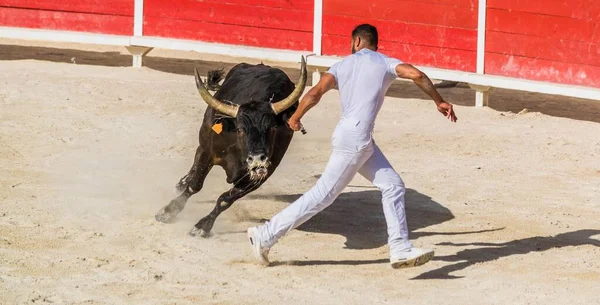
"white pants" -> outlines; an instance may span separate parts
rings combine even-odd
[[[382,192],[383,209],[387,225],[388,237],[388,244],[391,256],[412,247],[409,239],[404,207],[404,199],[405,189],[403,181],[390,164],[381,151],[372,140],[370,128],[359,121],[352,119],[342,119],[335,130],[332,139],[333,151],[324,172],[314,187],[259,228],[263,247],[272,247],[283,235],[302,224],[319,212],[331,205],[353,178],[357,172],[370,181]]]

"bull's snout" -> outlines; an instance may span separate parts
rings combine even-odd
[[[249,155],[246,160],[249,172],[250,172],[252,180],[260,179],[266,177],[268,173],[267,169],[269,165],[269,161],[267,155],[260,153],[262,154],[257,154]]]
[[[247,164],[250,166],[257,164],[263,163],[267,162],[268,157],[264,154],[258,154],[256,155],[249,155],[247,159],[246,160]]]

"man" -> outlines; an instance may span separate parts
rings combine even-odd
[[[443,100],[428,77],[413,66],[378,53],[378,34],[375,26],[364,24],[356,27],[352,33],[352,54],[334,65],[329,70],[314,87],[310,89],[302,99],[297,110],[288,122],[291,129],[298,131],[302,126],[300,120],[306,112],[318,103],[323,95],[337,85],[339,90],[342,107],[342,117],[332,136],[333,151],[324,172],[314,187],[263,225],[248,229],[248,236],[254,254],[261,263],[268,264],[269,249],[285,234],[303,223],[330,205],[340,194],[358,172],[381,190],[383,209],[387,225],[391,267],[396,268],[418,266],[428,262],[433,256],[434,250],[415,248],[409,241],[404,205],[405,188],[404,183],[372,139],[372,135],[375,119],[382,105],[386,92],[394,80],[398,77],[410,79],[435,101],[438,110],[452,122],[457,120],[452,105]]]

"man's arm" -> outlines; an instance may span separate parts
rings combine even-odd
[[[437,91],[432,82],[427,75],[413,66],[409,64],[398,64],[395,69],[397,76],[403,78],[412,80],[420,89],[433,99],[436,105],[438,110],[449,119],[453,122],[456,122],[457,118],[453,110],[452,105],[444,101],[443,99]]]
[[[301,118],[313,107],[318,104],[322,96],[328,91],[334,88],[336,85],[335,77],[329,73],[325,73],[321,78],[319,82],[306,93],[299,104],[298,108],[290,118],[288,124],[292,130],[297,131],[301,129],[302,125],[300,122]]]

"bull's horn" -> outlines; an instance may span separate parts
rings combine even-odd
[[[233,105],[227,104],[213,97],[208,91],[204,85],[200,77],[199,73],[197,69],[195,69],[195,77],[196,85],[200,95],[205,102],[211,107],[215,110],[234,118],[236,117],[238,112],[239,106],[237,105]]]
[[[293,92],[286,98],[278,102],[272,104],[272,109],[276,115],[283,112],[294,104],[298,101],[304,91],[306,84],[307,79],[307,75],[306,62],[303,55],[301,58],[301,71],[300,78]]]

